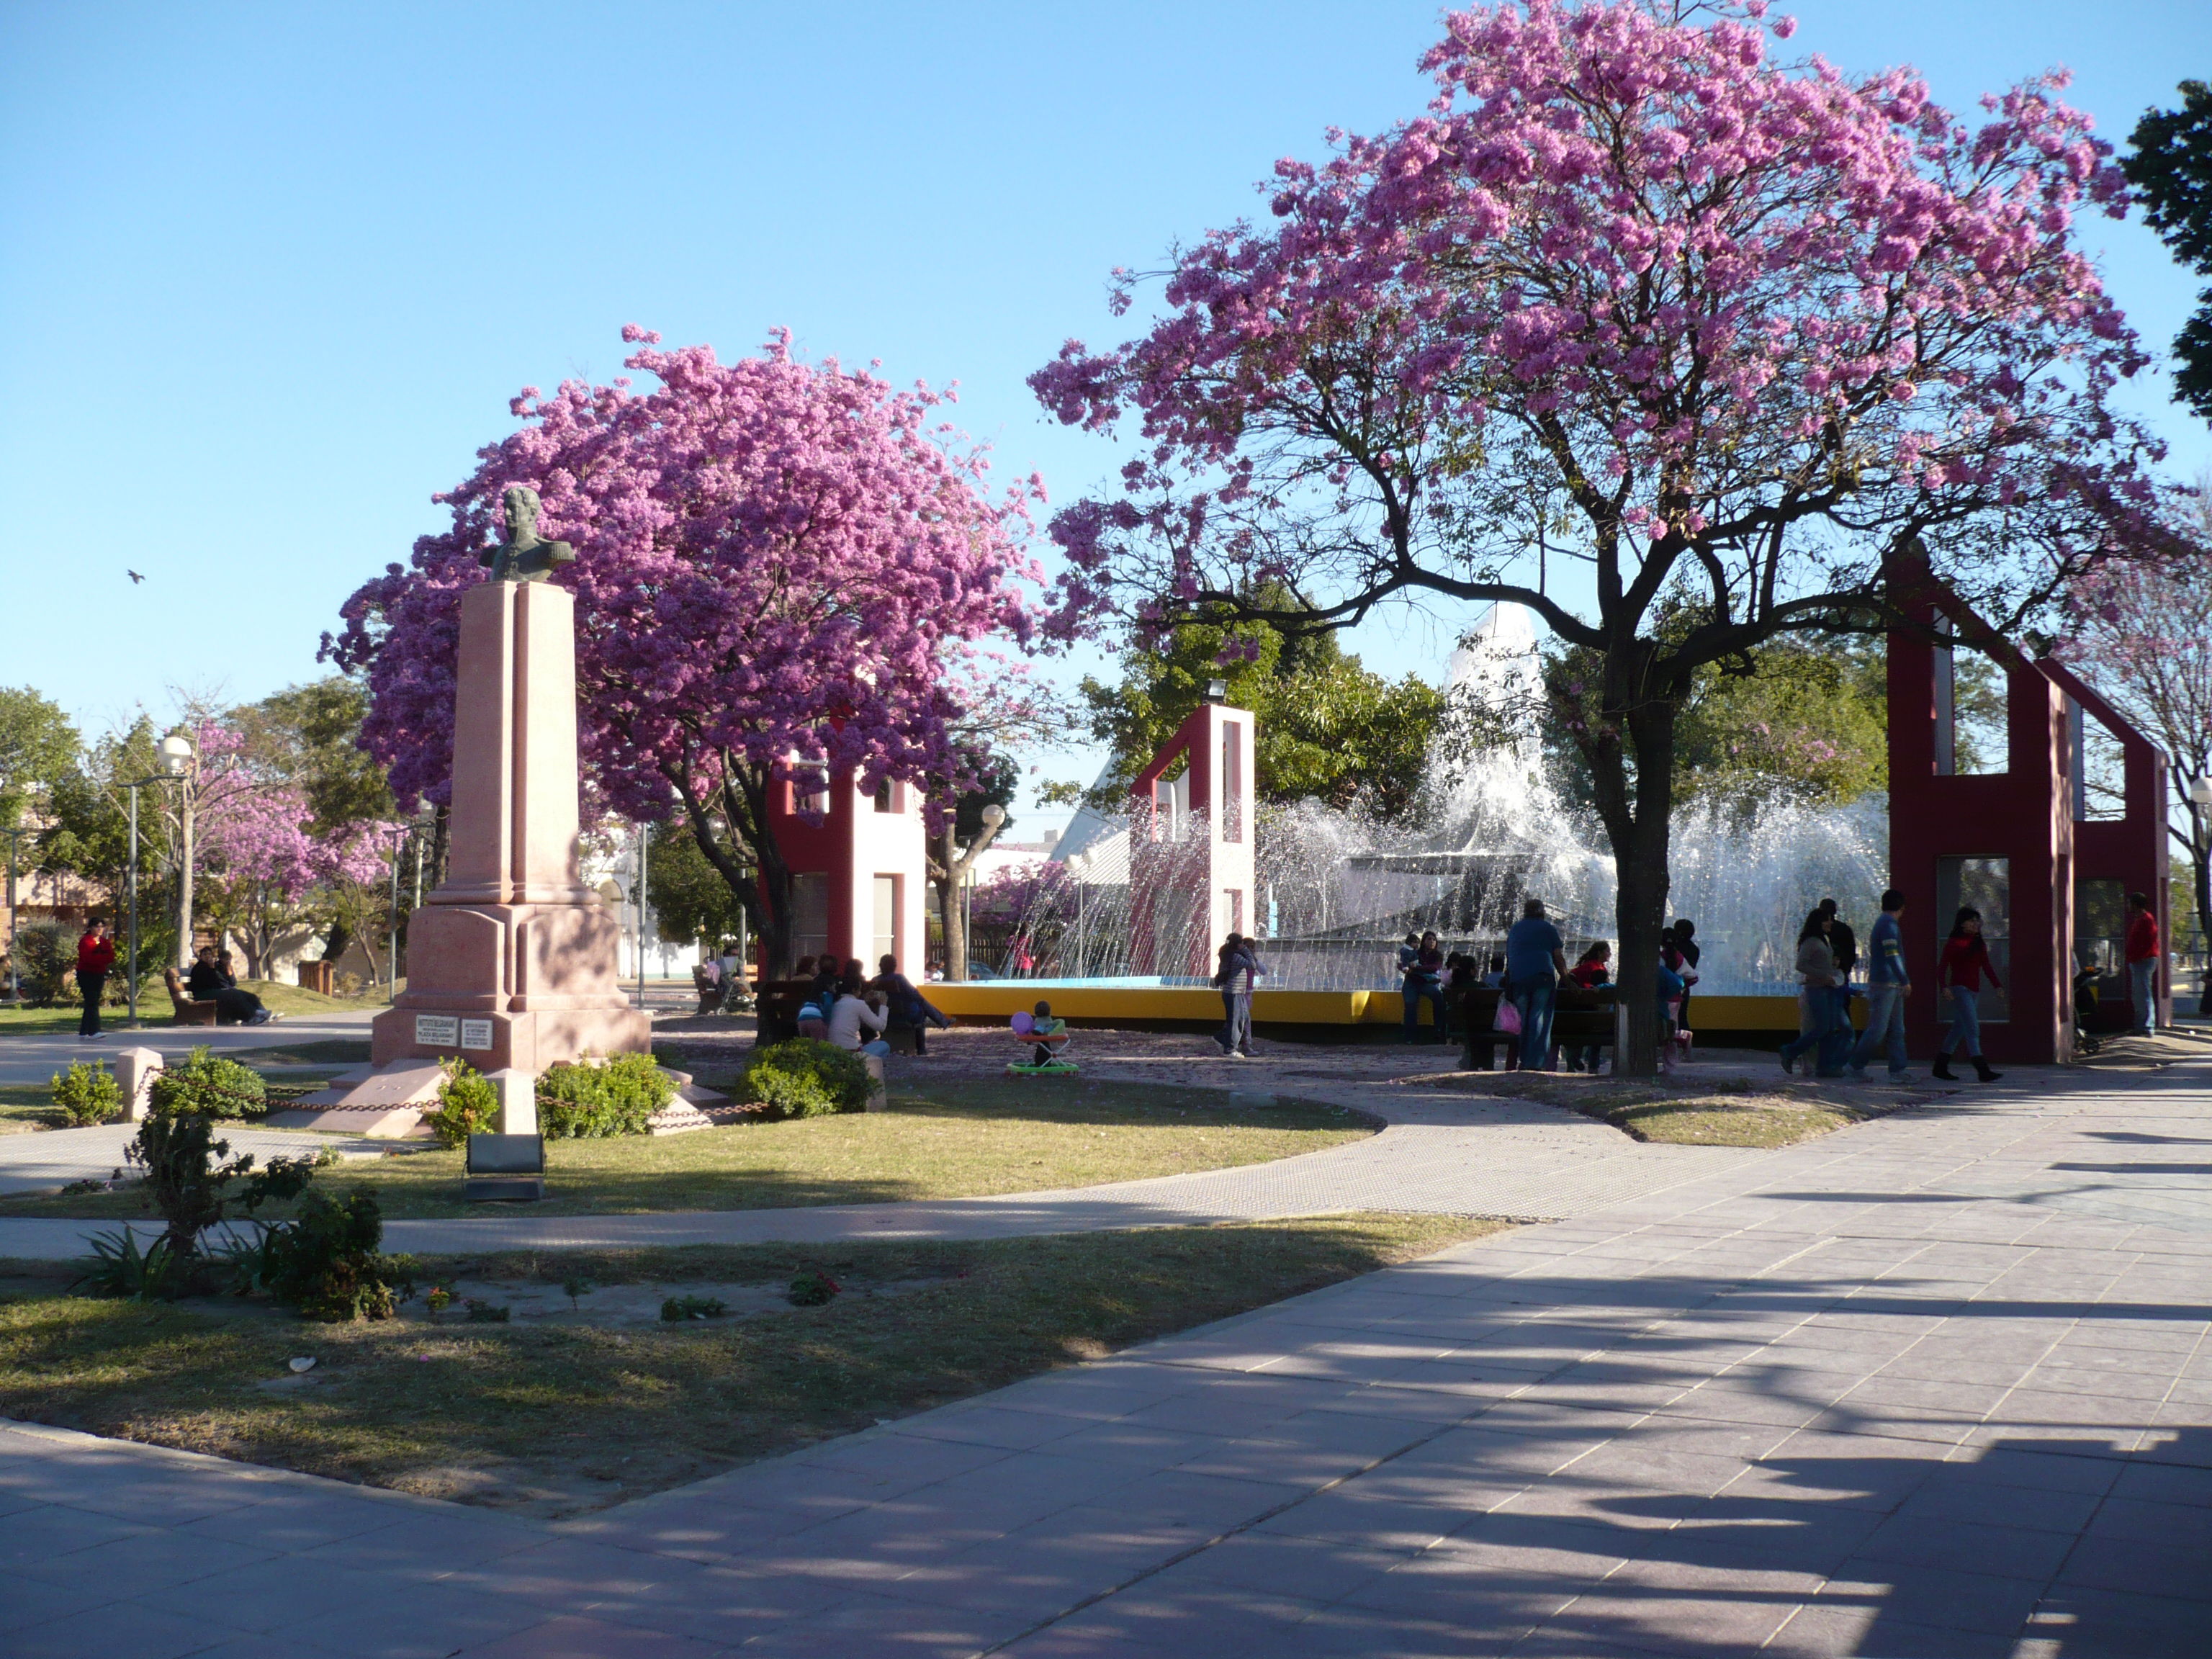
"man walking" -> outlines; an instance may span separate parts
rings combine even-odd
[[[1549,1070],[1552,1033],[1559,981],[1566,973],[1563,937],[1546,915],[1545,906],[1539,898],[1526,899],[1523,916],[1508,933],[1505,949],[1508,994],[1519,1013],[1521,1024],[1517,1070]]]
[[[100,1040],[100,1008],[106,980],[113,965],[117,952],[104,920],[94,917],[79,939],[76,968],[78,984],[83,1000],[79,1031],[80,1040]]]
[[[1849,1057],[1852,1076],[1863,1081],[1867,1062],[1877,1048],[1887,1045],[1889,1081],[1897,1085],[1911,1080],[1905,1030],[1905,1005],[1911,988],[1902,951],[1901,919],[1905,900],[1897,890],[1888,889],[1881,895],[1881,915],[1873,925],[1868,943],[1867,993],[1869,1006],[1868,1023]]]
[[[2149,1035],[2156,1026],[2155,1001],[2157,971],[2162,952],[2158,922],[2147,895],[2140,891],[2128,894],[2128,917],[2124,955],[2134,1023],[2130,1035]]]

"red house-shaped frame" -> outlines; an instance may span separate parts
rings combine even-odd
[[[1940,945],[1960,903],[1980,907],[2005,988],[1983,995],[1983,1048],[1992,1060],[2044,1064],[2071,1058],[2076,941],[2108,957],[2113,890],[2148,893],[2166,937],[2166,770],[2154,747],[2076,677],[2056,663],[2033,661],[1989,628],[1954,592],[1921,568],[1899,565],[1892,572],[1892,591],[1904,619],[1887,638],[1891,882],[1906,898],[1903,937],[1912,991],[1907,1004],[1908,1040],[1917,1052],[1929,1052],[1948,1033],[1948,1002],[1936,986]],[[1960,648],[1981,651],[2002,672],[2006,722],[2003,771],[1960,772],[1953,655]],[[2092,720],[2118,742],[2124,757],[2123,811],[2111,821],[2091,821],[2082,751]],[[2101,980],[2103,1024],[2112,1024],[2125,1008],[2117,977]],[[2093,935],[2081,930],[2081,908],[2101,916]],[[2160,1018],[2171,1010],[2161,971]]]
[[[1194,711],[1134,780],[1130,793],[1131,972],[1175,977],[1211,975],[1214,947],[1230,933],[1255,933],[1255,720],[1251,712],[1207,702]]]

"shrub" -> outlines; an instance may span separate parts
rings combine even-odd
[[[537,1097],[541,1131],[550,1138],[601,1138],[645,1133],[648,1119],[673,1098],[674,1086],[649,1054],[631,1054],[577,1063],[560,1063],[548,1069],[538,1080]]]
[[[790,1118],[866,1109],[872,1082],[860,1055],[830,1043],[800,1036],[756,1050],[739,1084],[741,1098],[767,1106],[774,1115]]]
[[[261,1116],[267,1111],[266,1092],[262,1079],[246,1066],[214,1054],[207,1046],[194,1048],[184,1066],[158,1073],[149,1089],[149,1106],[154,1115],[198,1115],[209,1118],[240,1118]]]
[[[102,1061],[91,1065],[80,1061],[72,1063],[66,1073],[53,1074],[51,1083],[52,1099],[71,1127],[84,1127],[103,1123],[117,1116],[123,1108],[119,1085]]]
[[[265,1228],[259,1249],[258,1279],[278,1302],[295,1307],[307,1317],[334,1322],[392,1317],[398,1300],[413,1292],[410,1259],[380,1253],[381,1224],[378,1203],[366,1188],[356,1188],[341,1201],[317,1190],[305,1194],[293,1219]]]
[[[665,1299],[660,1312],[661,1321],[671,1322],[716,1318],[726,1314],[726,1304],[718,1298],[690,1295]]]
[[[439,1105],[422,1119],[444,1146],[450,1148],[462,1146],[470,1133],[484,1133],[495,1125],[497,1110],[497,1097],[490,1081],[458,1057],[440,1061],[446,1075],[439,1091]]]
[[[295,1197],[307,1186],[319,1158],[276,1158],[257,1173],[251,1153],[230,1161],[228,1142],[214,1140],[212,1121],[204,1115],[187,1114],[149,1115],[125,1152],[130,1161],[145,1170],[148,1193],[167,1227],[163,1242],[180,1263],[198,1255],[201,1232],[223,1220],[232,1201],[249,1213],[267,1200]],[[230,1192],[233,1183],[241,1183],[238,1193]]]
[[[15,933],[13,946],[16,958],[16,969],[22,994],[36,1006],[51,1006],[61,1000],[75,969],[75,941],[69,930],[58,923],[24,924]]]
[[[134,1235],[126,1228],[90,1236],[93,1264],[71,1288],[82,1286],[93,1296],[150,1301],[170,1298],[179,1293],[184,1281],[183,1261],[171,1249],[166,1237],[142,1253]]]
[[[787,1291],[788,1299],[793,1305],[805,1307],[825,1305],[840,1292],[841,1285],[825,1272],[815,1267],[800,1269],[791,1281]]]

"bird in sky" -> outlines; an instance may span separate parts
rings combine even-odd
[[[145,579],[140,573],[126,568],[126,573],[134,585],[142,584]]]

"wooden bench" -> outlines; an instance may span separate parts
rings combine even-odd
[[[766,981],[756,988],[757,1044],[763,1045],[798,1036],[797,1012],[812,995],[811,980]]]
[[[718,971],[710,975],[708,964],[703,963],[694,964],[691,971],[695,989],[698,998],[697,1017],[705,1017],[720,1012],[723,990]]]
[[[186,1026],[215,1026],[217,1023],[218,1004],[211,1000],[195,1000],[189,995],[177,970],[173,967],[164,969],[164,981],[173,1003],[175,1024]]]
[[[1495,988],[1474,987],[1462,993],[1451,1010],[1462,1036],[1463,1070],[1492,1070],[1498,1066],[1498,1051],[1501,1045],[1510,1045],[1517,1056],[1518,1036],[1495,1029],[1497,1015],[1504,994]],[[1552,1036],[1554,1048],[1568,1050],[1615,1045],[1615,1016],[1611,1000],[1575,988],[1554,1011]],[[1534,1063],[1541,1065],[1544,1057],[1533,1057]]]

